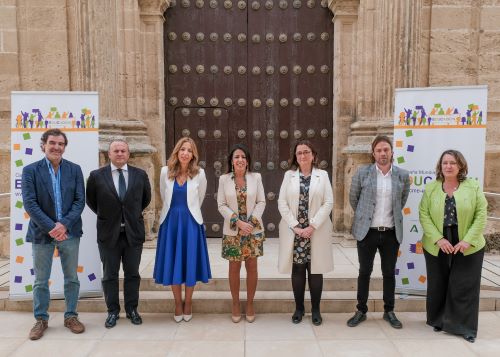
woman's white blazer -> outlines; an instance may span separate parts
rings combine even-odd
[[[230,224],[231,215],[235,214],[238,215],[238,207],[235,183],[232,177],[232,172],[219,177],[219,184],[217,197],[218,209],[224,219],[223,230],[223,235],[236,236],[239,231],[231,229]],[[264,227],[262,220],[262,216],[266,205],[265,196],[261,175],[259,173],[247,172],[245,176],[247,188],[247,198],[246,203],[247,215],[248,217],[253,216],[260,222],[262,229],[253,228],[252,234],[254,234],[262,232]]]
[[[198,224],[203,224],[203,220],[201,210],[201,206],[204,199],[207,187],[207,182],[204,170],[200,168],[198,175],[192,178],[188,178],[185,184],[187,185],[187,204],[191,214]],[[160,181],[160,190],[163,206],[160,215],[160,224],[163,222],[167,215],[170,207],[173,191],[174,183],[174,179],[168,179],[168,167],[164,166],[161,170]]]
[[[311,273],[316,274],[326,273],[333,270],[332,235],[332,223],[330,216],[333,206],[333,197],[332,186],[326,171],[314,168],[312,171],[309,191],[308,214],[309,225],[315,228],[314,232],[311,238]],[[297,219],[300,191],[300,183],[299,170],[289,170],[285,174],[280,190],[278,202],[278,209],[282,217],[279,227],[279,247],[278,268],[281,273],[291,273],[293,259],[294,233],[292,229],[299,223]]]

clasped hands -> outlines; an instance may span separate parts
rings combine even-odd
[[[310,226],[307,227],[302,229],[303,228],[295,227],[293,228],[293,232],[298,235],[298,236],[303,238],[310,239],[315,229],[314,227]]]
[[[443,252],[447,254],[456,254],[459,252],[464,253],[464,251],[468,249],[471,246],[469,242],[461,241],[454,246],[446,239],[445,238],[441,238],[441,239],[436,242],[438,243],[436,243]]]
[[[62,241],[67,239],[67,230],[65,226],[59,222],[56,222],[56,224],[54,228],[50,231],[48,232],[51,237],[58,241]]]
[[[241,235],[244,236],[250,235],[254,228],[254,227],[252,224],[245,222],[241,220],[236,221],[236,225],[238,228]]]

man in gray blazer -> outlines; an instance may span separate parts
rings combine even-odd
[[[354,219],[352,227],[352,234],[356,238],[359,264],[357,301],[358,299],[357,310],[353,317],[348,320],[347,325],[353,328],[366,319],[370,279],[375,255],[378,248],[381,259],[381,266],[383,278],[384,319],[394,328],[401,329],[402,325],[394,313],[395,269],[399,247],[403,237],[403,221],[402,210],[407,200],[410,187],[410,181],[408,172],[393,165],[393,152],[392,141],[386,136],[377,136],[372,143],[372,155],[374,163],[359,169],[353,177],[349,195],[350,203],[354,211]]]

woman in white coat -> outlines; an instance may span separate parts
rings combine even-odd
[[[312,321],[314,325],[321,325],[322,319],[320,312],[320,304],[323,285],[323,274],[333,270],[333,259],[331,243],[332,227],[330,216],[333,206],[333,194],[331,185],[327,172],[316,168],[318,160],[317,152],[309,141],[303,140],[296,144],[289,161],[291,169],[286,172],[281,186],[278,202],[278,208],[282,217],[279,227],[279,255],[278,268],[281,273],[291,273],[292,284],[296,306],[292,319],[293,324],[301,322],[305,312],[304,300],[306,277],[306,271],[311,298],[312,311]]]
[[[163,207],[160,216],[160,227],[158,235],[157,249],[153,276],[156,283],[171,286],[175,302],[174,321],[179,322],[192,320],[192,298],[194,287],[198,281],[207,283],[211,276],[206,239],[201,209],[207,186],[204,170],[198,166],[198,153],[195,143],[191,138],[183,137],[176,144],[166,166],[162,168],[160,178],[160,191],[163,203]],[[185,300],[183,305],[182,296],[182,284],[185,284]]]
[[[257,258],[263,255],[264,232],[262,218],[265,207],[265,195],[260,173],[250,173],[251,157],[248,148],[241,144],[236,144],[228,156],[228,173],[220,177],[217,198],[219,211],[224,218],[222,249],[222,258],[229,260],[229,281],[232,298],[232,320],[237,324],[241,319],[240,302],[239,295],[241,262],[245,261],[247,287],[246,320],[252,323],[255,319],[253,302],[257,284]]]

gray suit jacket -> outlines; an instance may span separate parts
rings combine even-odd
[[[354,211],[354,219],[352,227],[352,235],[359,241],[363,240],[368,232],[374,212],[376,201],[377,173],[375,163],[361,168],[360,168],[353,177],[349,195],[350,203]],[[403,239],[403,221],[402,210],[407,200],[410,187],[410,181],[408,171],[392,165],[392,203],[394,220],[397,240],[400,244]]]

